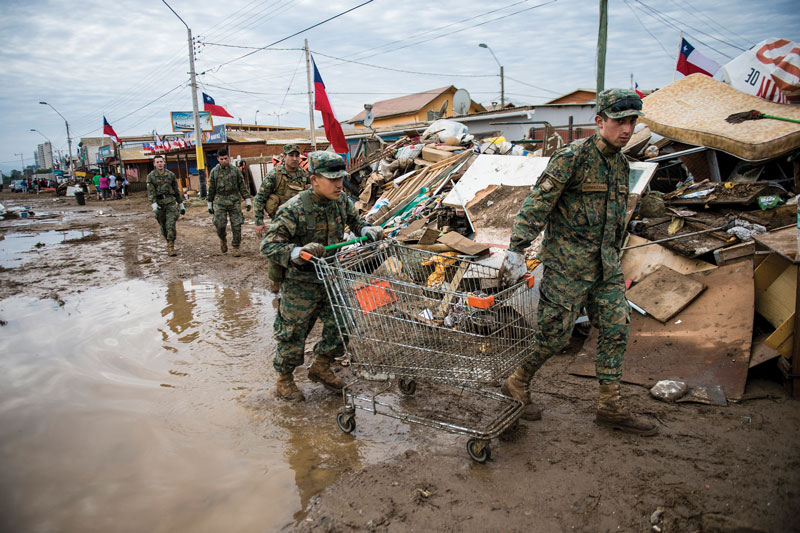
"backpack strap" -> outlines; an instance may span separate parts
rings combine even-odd
[[[305,234],[309,232],[309,228],[316,227],[316,218],[314,213],[312,195],[311,190],[305,190],[298,194],[302,202],[303,208],[303,216],[305,220],[303,225]]]

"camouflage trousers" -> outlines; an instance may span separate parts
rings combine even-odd
[[[521,367],[533,374],[553,355],[559,353],[569,342],[576,321],[585,305],[591,325],[599,330],[596,360],[596,376],[603,383],[619,381],[622,375],[622,366],[629,333],[630,309],[625,296],[624,279],[622,273],[610,279],[593,282],[571,280],[552,269],[546,268],[540,288],[540,299],[538,307],[538,325],[531,354]]]
[[[233,246],[239,246],[241,242],[241,227],[244,221],[244,217],[241,208],[241,198],[237,195],[235,196],[217,196],[213,203],[214,212],[213,217],[213,223],[216,229],[219,239],[226,239],[226,227],[229,218],[230,220]]]
[[[179,209],[177,203],[173,201],[166,204],[159,203],[159,208],[155,213],[155,217],[159,224],[161,232],[167,242],[176,240],[176,223],[179,217]]]
[[[317,319],[321,319],[323,326],[321,340],[314,345],[313,351],[317,357],[332,359],[344,354],[344,345],[340,336],[335,315],[330,305],[324,286],[320,283],[297,282],[286,278],[281,285],[277,315],[274,324],[274,337],[278,343],[273,365],[278,373],[290,373],[303,364],[306,339]]]

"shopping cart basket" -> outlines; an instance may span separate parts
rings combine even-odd
[[[497,269],[452,253],[438,254],[385,240],[352,250],[344,250],[329,258],[314,262],[318,276],[324,283],[356,380],[347,384],[343,392],[344,406],[337,416],[337,425],[348,434],[355,429],[355,413],[357,409],[468,436],[467,450],[474,460],[484,463],[490,456],[489,441],[508,429],[520,416],[524,404],[485,387],[499,384],[524,360],[533,341],[536,296],[530,274],[511,287],[498,290]],[[394,405],[377,399],[392,388],[394,381],[402,393],[409,396],[416,392],[418,382],[435,382],[455,389],[459,398],[470,396],[486,409],[494,405],[492,418],[477,425],[465,419],[454,420],[452,415],[431,416],[405,412]],[[379,391],[369,395],[356,392],[360,383],[384,381]]]

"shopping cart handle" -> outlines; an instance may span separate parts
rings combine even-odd
[[[299,255],[303,260],[307,261],[311,261],[311,259],[315,256],[310,253],[306,251],[300,251]]]
[[[361,237],[355,238],[344,242],[328,245],[324,247],[326,251],[337,249],[341,247],[356,243],[362,242],[368,239],[367,235]]]

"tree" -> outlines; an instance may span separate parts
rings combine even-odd
[[[11,179],[14,180],[22,179],[23,175],[21,174],[23,173],[18,170],[15,169],[11,171]]]

